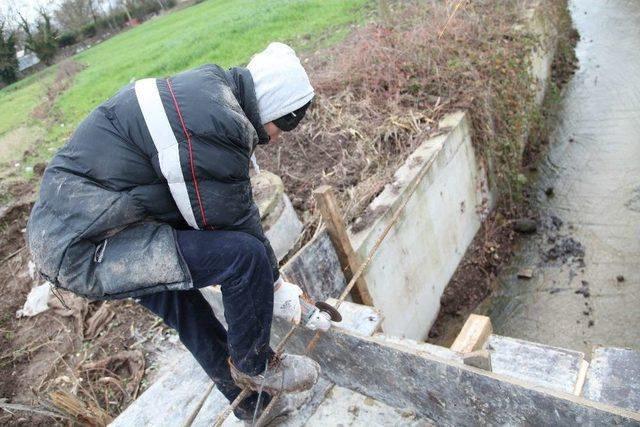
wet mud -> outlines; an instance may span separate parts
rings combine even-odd
[[[580,66],[565,89],[557,124],[551,135],[549,152],[537,168],[536,201],[540,215],[536,232],[522,239],[510,264],[498,277],[498,289],[493,297],[486,301],[480,311],[491,316],[495,333],[590,352],[594,345],[640,348],[640,190],[640,56],[635,53],[640,47],[640,2],[633,0],[575,0],[570,3],[573,19],[581,38],[576,48]],[[532,278],[517,277],[522,269],[532,269]]]

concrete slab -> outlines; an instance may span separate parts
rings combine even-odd
[[[328,393],[332,389],[333,384],[321,378],[313,389],[303,393],[294,394],[289,396],[297,410],[292,415],[279,425],[281,427],[297,427],[303,425],[323,402]],[[228,402],[218,390],[214,390],[211,394],[193,422],[192,427],[208,427],[214,424],[218,416],[227,406]],[[222,424],[223,427],[245,427],[244,422],[238,419],[232,414]]]
[[[470,121],[466,112],[456,112],[445,117],[439,124],[442,134],[426,140],[412,153],[394,175],[394,179],[368,207],[360,222],[355,222],[351,238],[354,247],[361,258],[365,259],[398,208],[408,199],[399,218],[380,246],[364,275],[375,306],[380,308],[384,317],[383,328],[387,333],[419,340],[424,339],[439,311],[441,295],[480,226],[489,196],[486,175],[476,158],[471,139]]]
[[[600,347],[594,350],[583,390],[583,397],[640,412],[640,351],[622,348]]]
[[[431,356],[439,359],[463,363],[463,359],[462,355],[448,348],[424,342],[420,342],[406,338],[392,337],[381,334],[376,334],[375,336],[378,341],[405,347],[420,354]]]
[[[366,306],[354,303],[345,300],[338,309],[343,318],[341,322],[333,324],[335,327],[348,330],[367,336],[373,335],[379,328],[382,321],[382,317],[379,311],[373,307]],[[329,298],[326,302],[335,307],[337,303],[337,299]]]
[[[581,363],[584,359],[584,353],[496,335],[491,335],[485,347],[490,351],[492,369],[494,373],[505,375],[525,381],[532,384],[572,394],[577,381]]]
[[[195,360],[190,354],[186,354],[184,359],[177,362],[170,371],[157,381],[109,425],[113,427],[146,426],[177,426],[184,425],[193,415],[211,388],[212,382]]]
[[[322,403],[304,425],[310,427],[339,426],[365,426],[369,427],[380,426],[429,426],[433,424],[419,418],[414,411],[397,409],[371,398],[342,387],[334,386]]]

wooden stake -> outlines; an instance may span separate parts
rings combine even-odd
[[[324,185],[314,190],[314,196],[319,208],[327,230],[336,252],[347,282],[351,280],[354,274],[360,268],[360,261],[350,242],[345,226],[344,222],[339,212],[332,186]],[[369,292],[366,282],[363,277],[359,277],[356,282],[351,294],[355,302],[371,306],[373,306],[373,301]]]
[[[473,352],[481,349],[491,333],[492,333],[492,325],[489,317],[473,314],[471,314],[465,323],[461,331],[451,346],[451,350],[464,354]]]

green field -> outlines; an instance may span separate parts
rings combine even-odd
[[[32,118],[30,113],[40,102],[55,73],[55,67],[43,71],[0,91],[0,144],[2,135],[20,126],[38,124],[47,128],[46,142],[39,146],[40,157],[49,155],[54,148],[61,145],[72,130],[91,109],[114,94],[120,87],[136,79],[153,76],[164,76],[206,63],[215,63],[226,67],[246,63],[252,54],[264,48],[270,41],[285,41],[300,49],[315,48],[338,40],[346,34],[349,23],[362,21],[366,14],[366,0],[207,0],[202,3],[158,17],[114,37],[73,57],[77,61],[87,66],[76,77],[73,85],[58,97],[54,105],[55,119],[43,124]]]

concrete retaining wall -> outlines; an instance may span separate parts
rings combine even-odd
[[[477,160],[471,141],[470,124],[466,113],[458,112],[443,119],[439,126],[447,132],[427,140],[413,153],[396,173],[394,182],[386,187],[369,208],[369,213],[384,212],[369,225],[351,236],[354,246],[361,257],[365,258],[399,206],[407,196],[411,198],[398,221],[380,247],[365,276],[375,306],[381,310],[385,319],[383,325],[385,333],[419,340],[425,338],[438,313],[441,295],[481,224],[489,196],[485,172]],[[408,188],[425,173],[413,196],[406,195]]]

